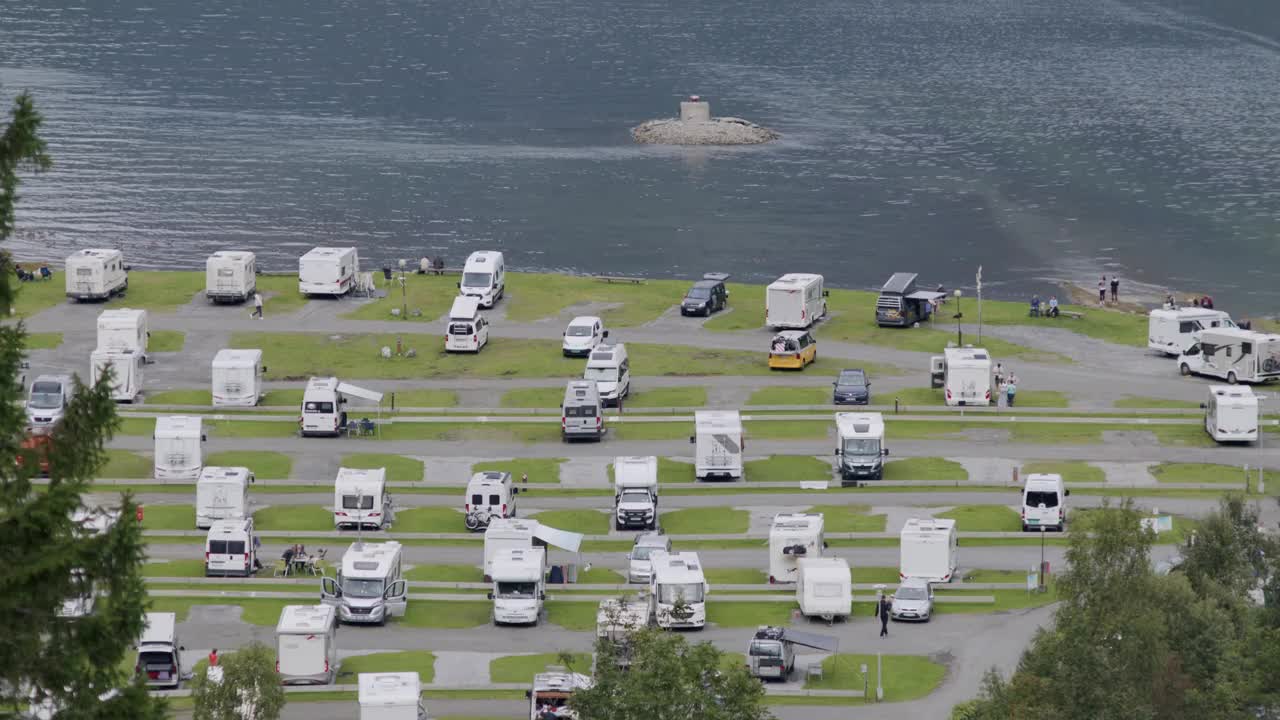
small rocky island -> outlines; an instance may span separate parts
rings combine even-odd
[[[710,104],[699,96],[695,95],[680,103],[680,117],[648,121],[632,129],[632,136],[637,143],[648,144],[689,145],[738,145],[767,143],[782,136],[777,132],[740,118],[730,117],[711,117]]]

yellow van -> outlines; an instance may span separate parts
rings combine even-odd
[[[768,364],[771,369],[801,369],[816,360],[817,345],[815,339],[809,332],[792,330],[779,333],[771,340]]]

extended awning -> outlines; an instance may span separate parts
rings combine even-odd
[[[352,396],[368,400],[375,403],[381,403],[383,397],[383,393],[363,388],[346,383],[340,383],[336,389],[340,394]]]
[[[929,291],[918,291],[904,296],[908,299],[927,301],[934,301],[946,297],[947,294],[943,292]]]
[[[535,537],[553,546],[575,553],[579,551],[583,538],[583,534],[560,530],[538,522],[537,527],[534,532]]]
[[[807,647],[831,653],[837,653],[839,643],[838,638],[800,631],[787,628],[784,632],[783,639],[788,642]]]

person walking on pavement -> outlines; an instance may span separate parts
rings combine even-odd
[[[1110,284],[1111,303],[1118,303],[1118,292],[1120,281],[1118,275],[1112,277]]]
[[[994,381],[997,387],[997,388],[1003,385],[1004,375],[1004,368],[1001,362],[998,361],[994,369]]]
[[[1006,403],[1007,407],[1014,407],[1017,389],[1016,384],[1016,377],[1011,372],[1005,388],[1006,394]]]
[[[254,308],[253,316],[259,319],[263,319],[263,299],[261,293],[255,291],[254,296]]]
[[[887,595],[882,594],[876,608],[876,614],[879,616],[881,623],[880,637],[886,637],[888,634],[888,626],[891,609],[891,602]]]

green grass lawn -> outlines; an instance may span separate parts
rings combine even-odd
[[[32,315],[54,306],[68,301],[65,292],[65,277],[58,269],[51,281],[15,283],[12,287],[16,294],[13,308],[17,317],[28,318]],[[26,268],[32,263],[20,263]]]
[[[884,479],[889,480],[968,480],[969,476],[963,465],[957,462],[938,457],[916,457],[887,461],[884,467]]]
[[[916,388],[904,388],[884,394],[878,401],[887,404],[897,400],[908,406],[924,406],[943,407],[945,403],[944,389],[932,388],[914,387]],[[1055,391],[1026,390],[1019,388],[1016,397],[1016,407],[1033,407],[1066,408],[1069,404],[1067,396],[1063,393]]]
[[[767,583],[767,577],[765,571],[747,568],[705,568],[704,573],[708,583],[714,585],[761,584]]]
[[[531,655],[513,655],[496,658],[490,661],[489,669],[490,683],[531,683],[535,674],[545,672],[548,665],[566,665],[557,652]],[[589,673],[592,665],[592,653],[573,653],[567,665],[573,672]]]
[[[419,650],[396,652],[384,652],[348,657],[341,661],[339,683],[355,683],[359,673],[417,672],[421,682],[425,684],[433,682],[435,657],[433,653]]]
[[[205,275],[203,271],[131,271],[128,278],[129,286],[125,295],[111,299],[105,306],[146,309],[155,312],[171,311],[191,301],[195,294],[205,289]],[[56,268],[52,281],[21,283],[15,307],[19,316],[27,317],[40,311],[67,301],[65,294],[65,279],[60,268]]]
[[[264,315],[288,314],[296,311],[308,302],[308,298],[299,291],[299,284],[297,276],[292,274],[277,276],[260,275],[256,280],[257,289],[264,297]],[[251,302],[245,312],[252,311]]]
[[[596,627],[598,602],[566,601],[551,601],[546,604],[546,621],[570,631],[594,631]]]
[[[625,578],[619,572],[608,568],[598,567],[593,567],[587,571],[580,568],[576,579],[578,584],[616,584],[625,583]]]
[[[491,461],[474,464],[471,469],[472,474],[488,471],[510,472],[517,486],[522,486],[522,476],[527,474],[529,483],[558,483],[560,479],[560,465],[566,462],[566,458],[520,458],[507,461]]]
[[[297,422],[285,421],[245,420],[228,418],[221,420],[204,418],[202,424],[203,431],[210,437],[233,438],[276,438],[297,436]],[[155,422],[154,418],[138,417],[122,418],[116,434],[130,436],[149,436],[154,434]]]
[[[464,582],[483,582],[483,573],[478,567],[458,564],[431,564],[429,565],[417,565],[406,571],[405,578],[411,581]]]
[[[767,421],[752,421],[744,422],[744,430],[748,437],[783,440],[790,439],[812,439],[832,436],[834,429],[834,421],[780,420],[769,420]]]
[[[405,616],[395,622],[411,627],[439,629],[467,629],[490,623],[492,616],[492,603],[485,600],[472,601],[434,602],[410,601]]]
[[[176,560],[160,562],[147,562],[142,567],[142,577],[204,577],[205,566],[203,560],[190,559],[188,560]]]
[[[1021,530],[1021,520],[1019,514],[1008,507],[993,505],[962,505],[942,513],[936,513],[933,517],[956,519],[957,530],[961,532],[1016,532]]]
[[[288,531],[330,531],[334,529],[333,510],[320,506],[309,506],[289,505],[266,507],[253,513],[255,528],[259,530]]]
[[[146,398],[147,404],[164,405],[212,406],[211,390],[185,389],[161,391],[147,394]]]
[[[63,333],[57,332],[41,332],[37,333],[27,333],[24,338],[24,347],[28,350],[34,350],[57,349],[63,342]]]
[[[745,602],[717,603],[712,594],[706,606],[707,621],[721,627],[744,628],[755,628],[761,625],[785,626],[790,623],[791,612],[795,607],[794,603],[786,602]]]
[[[231,605],[242,608],[242,621],[257,626],[273,627],[277,625],[283,608],[287,605],[300,603],[295,599],[253,598],[234,598],[222,599],[210,597],[151,597],[149,603],[148,612],[174,612],[179,622],[185,621],[192,607],[199,606]],[[412,612],[413,603],[410,607]]]
[[[397,532],[434,533],[452,533],[465,532],[464,517],[460,511],[450,507],[419,507],[396,512],[393,530]]]
[[[946,666],[919,655],[846,654],[842,653],[826,658],[822,664],[824,676],[820,679],[806,680],[804,687],[808,689],[837,690],[863,690],[865,686],[872,694],[878,686],[883,686],[885,702],[899,702],[917,699],[928,695],[940,685],[946,674]],[[859,669],[865,664],[868,669],[868,675],[865,679]],[[882,677],[878,680],[877,667],[882,667]],[[877,665],[878,657],[882,665]]]
[[[610,524],[610,516],[605,513],[593,510],[548,510],[529,516],[534,520],[558,529],[590,535],[602,535],[608,533]]]
[[[154,464],[153,460],[140,454],[124,450],[106,449],[107,461],[99,473],[99,477],[111,479],[137,479],[152,478],[154,474]]]
[[[1199,403],[1193,401],[1171,400],[1173,399],[1127,395],[1113,402],[1113,406],[1117,408],[1136,409],[1199,409]]]
[[[195,509],[193,505],[169,505],[151,504],[143,507],[144,515],[142,526],[144,530],[195,530]]]
[[[809,456],[787,456],[775,455],[764,459],[745,462],[744,477],[751,482],[790,482],[820,480],[830,480],[832,473],[832,463]]]
[[[897,584],[900,580],[898,567],[863,567],[853,566],[851,570],[852,583],[868,583]]]
[[[632,408],[647,408],[670,407],[695,408],[705,407],[707,400],[707,392],[705,387],[693,386],[684,386],[680,387],[667,387],[633,391],[624,402],[624,410]],[[558,407],[558,401],[551,407]]]
[[[1029,474],[1060,474],[1065,482],[1093,482],[1100,483],[1106,481],[1105,472],[1100,468],[1084,461],[1039,461],[1025,463],[1020,467],[1019,476],[1022,480]]]
[[[180,331],[164,330],[156,330],[150,332],[150,336],[148,342],[148,350],[151,352],[179,352],[185,347],[185,333]]]
[[[509,273],[507,278],[508,318],[513,321],[536,320],[558,314],[575,304],[586,303],[606,303],[614,306],[590,314],[599,314],[607,328],[633,326],[652,321],[680,301],[691,282],[686,280],[647,280],[641,284],[606,283],[588,277],[521,273]]]
[[[1245,486],[1245,478],[1241,466],[1199,463],[1161,463],[1151,468],[1150,473],[1160,483],[1216,483]],[[1256,467],[1250,466],[1250,477],[1256,482]],[[1268,470],[1264,475],[1273,471]]]
[[[675,511],[660,511],[659,522],[664,533],[672,535],[705,534],[728,534],[745,533],[749,525],[749,512],[744,510],[721,508],[710,510],[706,508],[689,508]]]
[[[1024,570],[975,569],[964,574],[963,581],[969,583],[1024,583],[1028,572]]]
[[[292,466],[292,458],[287,454],[269,451],[224,451],[209,454],[205,458],[205,466],[246,467],[252,471],[257,479],[288,479]]]
[[[374,276],[377,287],[387,290],[387,296],[370,303],[363,304],[354,311],[344,314],[346,318],[369,320],[392,320],[391,310],[407,305],[410,314],[402,317],[408,326],[411,322],[422,323],[433,323],[448,311],[458,293],[457,284],[460,279],[456,276],[436,276],[407,274],[403,295],[396,274],[389,285],[381,273],[375,271]],[[296,293],[297,281],[295,277],[293,284]],[[415,310],[421,314],[414,315]]]
[[[852,505],[820,505],[809,508],[804,512],[813,513],[822,513],[824,517],[824,530],[830,533],[853,532],[885,532],[886,516],[882,514],[869,514],[870,506],[854,504]]]
[[[1068,516],[1068,531],[1073,532],[1089,532],[1093,523],[1104,512],[1116,512],[1117,508],[1077,508],[1070,510]],[[1158,534],[1156,542],[1161,544],[1178,543],[1183,542],[1189,532],[1197,528],[1200,523],[1196,520],[1178,515],[1172,515],[1173,530],[1169,532],[1163,532]]]
[[[418,459],[399,455],[372,453],[356,453],[344,455],[341,461],[341,467],[357,469],[367,469],[386,468],[387,480],[399,482],[405,481],[420,482],[424,477],[424,462]]]
[[[455,391],[439,389],[412,389],[408,390],[398,390],[390,392],[384,398],[384,405],[389,408],[394,395],[395,408],[443,408],[456,407],[458,403],[458,396]]]
[[[824,405],[832,405],[832,390],[824,388],[796,387],[773,387],[755,390],[749,397],[746,404],[748,406]]]

